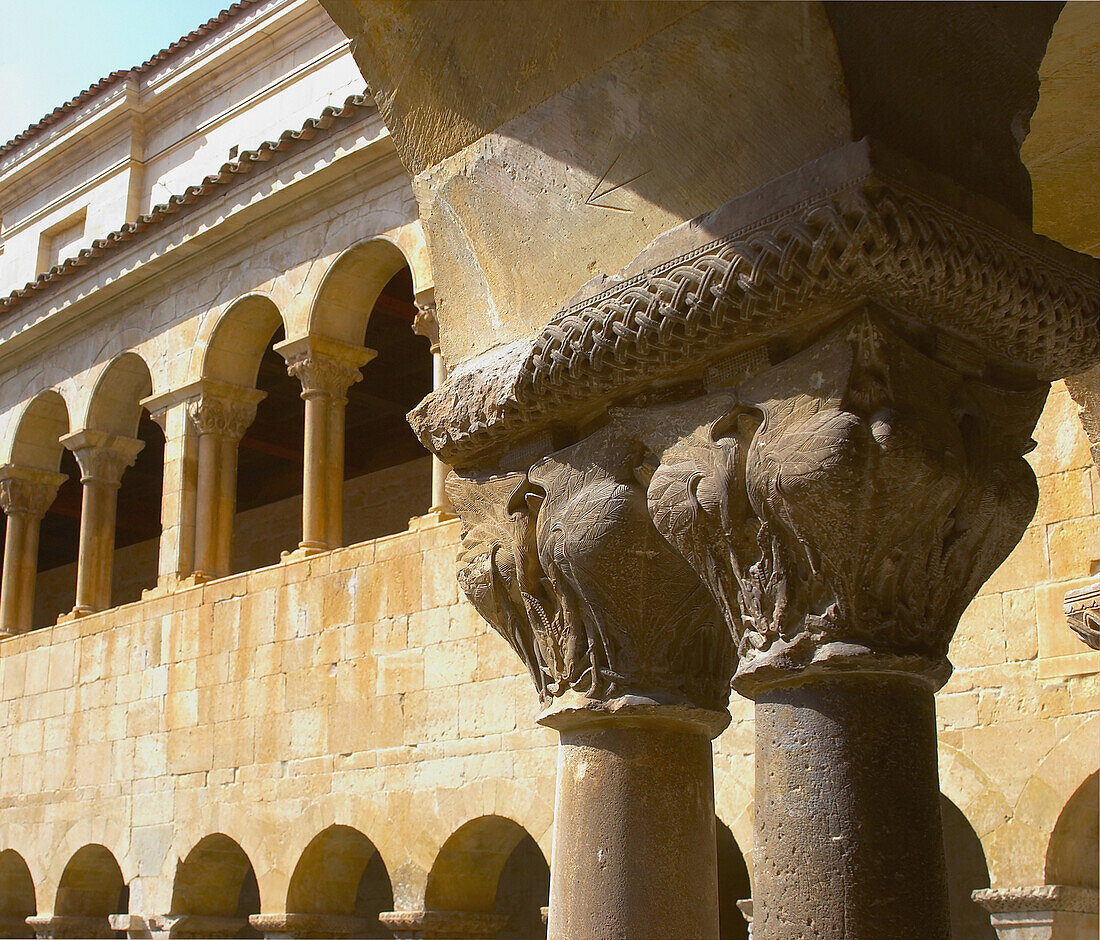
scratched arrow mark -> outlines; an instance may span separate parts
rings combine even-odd
[[[595,201],[600,200],[646,175],[650,170],[643,171],[620,183],[606,189],[602,192],[597,192],[604,184],[622,155],[622,151],[614,159],[611,164],[598,181],[584,203],[587,206],[607,209],[622,212],[631,212],[631,209]]]

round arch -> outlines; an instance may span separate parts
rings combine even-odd
[[[469,821],[458,828],[444,843],[428,875],[425,891],[425,907],[429,910],[461,910],[482,913],[500,913],[510,915],[509,925],[499,934],[500,938],[533,936],[545,930],[541,921],[540,908],[548,903],[549,887],[549,869],[541,850],[527,831],[510,818],[486,814]]]
[[[306,328],[309,333],[323,335],[357,347],[361,345],[372,312],[383,290],[392,278],[404,268],[412,269],[408,258],[395,243],[386,238],[376,237],[356,244],[338,255],[321,281],[310,308]]]
[[[1094,771],[1078,788],[1064,806],[1053,829],[1045,860],[1046,883],[1093,888],[1100,888],[1100,773]]]
[[[204,837],[194,846],[177,868],[174,881],[170,913],[220,918],[245,918],[242,927],[247,929],[247,917],[260,911],[258,882],[251,861],[238,843],[224,833],[215,833]]]
[[[217,319],[202,349],[200,377],[250,389],[255,386],[261,361],[273,336],[285,323],[278,307],[268,296],[260,294],[248,294],[232,302]]]
[[[58,885],[54,906],[54,915],[58,917],[88,919],[89,923],[88,936],[114,936],[107,921],[108,915],[127,913],[129,892],[120,867],[113,853],[102,844],[90,844],[82,847],[70,858],[63,871]]]
[[[34,916],[37,912],[35,888],[29,868],[21,855],[11,848],[0,852],[0,936],[34,938],[34,932],[25,922],[25,917]]]
[[[28,403],[16,424],[10,450],[10,463],[28,469],[57,472],[60,465],[63,449],[59,439],[70,431],[69,410],[63,397],[57,391],[47,390],[38,394]]]
[[[358,830],[348,826],[331,825],[315,836],[302,853],[291,877],[287,893],[286,909],[287,913],[298,913],[354,917],[369,921],[372,933],[379,931],[378,913],[393,909],[393,889],[384,861],[372,842]]]
[[[151,373],[143,358],[132,352],[126,352],[110,361],[103,369],[93,387],[85,423],[85,428],[131,438],[136,435],[142,412],[141,400],[152,395],[153,387]]]

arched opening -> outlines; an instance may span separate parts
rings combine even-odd
[[[1053,830],[1047,853],[1045,867],[1047,883],[1092,888],[1100,888],[1100,777],[1095,771],[1075,792],[1063,809]]]
[[[25,922],[25,918],[36,915],[36,897],[32,876],[23,858],[13,850],[9,849],[0,852],[0,938],[34,938],[34,932]]]
[[[13,442],[11,463],[13,467],[39,472],[64,474],[65,479],[39,524],[35,579],[29,588],[33,593],[28,627],[35,628],[50,625],[72,608],[76,584],[75,564],[78,550],[81,495],[80,473],[72,454],[63,448],[59,440],[71,429],[68,410],[62,395],[51,390],[39,394],[30,402],[19,421]]]
[[[948,887],[952,936],[978,940],[997,940],[987,911],[971,899],[971,892],[991,885],[984,851],[979,838],[964,815],[951,800],[941,794],[941,812]]]
[[[354,918],[362,922],[355,935],[374,937],[388,937],[392,934],[378,920],[379,912],[393,910],[393,895],[390,879],[383,860],[369,839],[355,829],[346,826],[332,825],[316,836],[305,849],[296,866],[290,882],[287,898],[287,912]]]
[[[405,414],[432,390],[432,358],[428,342],[411,331],[416,314],[412,273],[401,251],[388,241],[375,239],[350,248],[333,264],[320,288],[310,318],[310,331],[375,351],[377,355],[360,370],[362,379],[348,388],[345,418],[343,544],[349,544],[405,530],[410,519],[428,512],[431,500],[431,460],[406,422]]]
[[[249,570],[278,562],[281,552],[295,548],[300,534],[304,409],[299,382],[288,374],[286,363],[274,347],[285,339],[283,322],[276,305],[266,297],[251,294],[231,304],[215,328],[204,357],[202,372],[213,396],[227,388],[231,397],[239,391],[256,389],[265,395],[256,406],[255,416],[240,439],[235,452],[232,517],[227,524],[228,557],[222,574]]]
[[[118,491],[115,518],[114,559],[111,572],[111,606],[139,600],[142,590],[155,587],[157,579],[163,479],[164,434],[140,402],[152,393],[152,382],[149,370],[141,356],[126,352],[113,361],[100,376],[92,395],[87,424],[89,430],[124,439],[138,439],[143,443],[132,465],[123,471]]]
[[[719,895],[719,935],[722,940],[748,940],[748,923],[737,906],[737,902],[751,897],[751,887],[748,870],[742,853],[730,829],[720,820],[716,819],[717,863]]]
[[[127,913],[129,892],[118,864],[111,852],[102,845],[92,844],[83,847],[75,853],[66,865],[59,883],[54,910],[55,917],[80,919],[87,923],[77,928],[80,934],[90,937],[125,937],[125,933],[112,931],[108,920],[109,915]]]
[[[451,835],[442,848],[429,874],[425,895],[425,907],[431,911],[465,911],[499,915],[508,920],[496,936],[515,938],[545,937],[545,928],[541,919],[541,908],[549,902],[549,868],[538,846],[526,831],[511,819],[490,814],[467,822]]]
[[[260,913],[260,899],[257,879],[250,860],[238,843],[224,834],[218,833],[204,837],[178,866],[173,886],[171,914],[182,915],[173,926],[170,936],[184,938],[211,936],[258,937],[262,935],[248,923],[248,916]]]

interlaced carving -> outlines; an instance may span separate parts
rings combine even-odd
[[[828,322],[856,300],[874,299],[901,315],[933,325],[945,324],[989,350],[992,359],[1025,367],[1042,376],[1055,377],[1082,370],[1100,357],[1100,294],[1095,280],[939,205],[879,183],[850,188],[744,232],[733,234],[626,282],[555,317],[536,338],[505,386],[492,396],[441,391],[409,414],[424,443],[453,465],[470,465],[486,452],[595,402],[617,398],[756,341],[782,336],[798,324],[809,330]]]

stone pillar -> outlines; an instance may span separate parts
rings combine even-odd
[[[1100,930],[1097,889],[1059,885],[1040,885],[1014,888],[982,889],[972,892],[972,899],[990,912],[991,923],[999,940],[1093,940]]]
[[[236,509],[237,450],[240,440],[255,417],[256,407],[266,394],[257,390],[206,382],[200,396],[188,405],[188,415],[198,433],[195,511],[195,577],[202,581],[229,575],[231,569],[231,549],[233,525]]]
[[[356,347],[318,335],[282,342],[275,348],[286,360],[289,373],[301,382],[305,411],[303,475],[303,535],[297,555],[306,555],[342,546],[343,486],[345,443],[344,427],[347,389],[361,378],[360,368],[375,357],[376,351],[362,347]]]
[[[117,494],[123,473],[133,464],[145,444],[141,441],[94,430],[82,430],[61,438],[61,443],[73,453],[81,470],[82,497],[75,605],[70,616],[79,617],[111,607],[111,588],[116,521]]]
[[[509,918],[505,915],[464,911],[392,911],[379,914],[379,921],[391,931],[395,940],[492,940],[506,925]]]
[[[188,409],[201,393],[201,383],[194,384],[146,399],[141,402],[162,429],[165,437],[161,505],[161,532],[158,555],[158,590],[170,590],[193,573],[195,565],[195,529],[198,433],[188,414]]]
[[[443,387],[447,375],[446,366],[441,353],[434,289],[423,293],[417,297],[418,312],[412,325],[413,332],[428,339],[433,362],[433,390]],[[432,480],[430,513],[440,518],[453,518],[454,510],[450,503],[445,484],[450,469],[438,456],[432,455]]]
[[[614,423],[573,446],[548,454],[527,471],[490,475],[452,474],[447,481],[451,500],[463,522],[458,581],[473,603],[523,659],[546,707],[540,722],[559,731],[560,741],[548,929],[552,940],[622,937],[712,938],[718,933],[718,898],[711,739],[726,727],[732,652],[728,632],[699,578],[656,530],[647,509],[642,446],[630,429]]]
[[[40,521],[55,498],[59,487],[68,478],[63,474],[10,466],[0,468],[0,503],[6,516],[6,527],[2,579],[0,583],[0,637],[26,633],[32,626]]]
[[[617,277],[554,316],[537,334],[469,359],[408,416],[421,441],[456,469],[447,483],[464,528],[458,579],[474,604],[526,662],[547,706],[543,721],[563,730],[548,932],[552,938],[714,935],[713,853],[684,878],[680,847],[703,852],[702,818],[669,796],[655,807],[630,788],[628,756],[638,770],[659,751],[676,756],[653,770],[643,792],[663,794],[662,774],[695,778],[679,802],[710,801],[706,770],[687,736],[689,723],[705,738],[729,659],[736,658],[734,689],[756,701],[755,940],[875,940],[896,937],[948,938],[949,920],[939,804],[933,695],[950,674],[947,649],[963,610],[1021,537],[1037,503],[1037,486],[1024,456],[1051,378],[1081,371],[1100,360],[1100,292],[1096,262],[1037,238],[999,211],[871,142],[862,140],[661,235]],[[673,830],[672,855],[646,851],[641,830]],[[606,769],[602,800],[583,792],[591,776]],[[608,741],[605,761],[599,736],[614,726],[632,730]],[[680,732],[675,747],[641,731]],[[731,651],[720,644],[710,620],[716,611]]]

